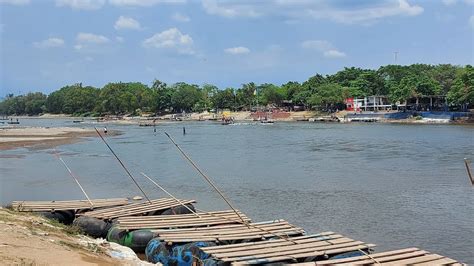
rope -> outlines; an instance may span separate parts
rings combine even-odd
[[[128,175],[133,181],[138,188],[142,193],[151,205],[152,202],[143,190],[139,185],[135,179],[122,162],[113,150],[100,133],[97,129],[98,128],[94,127],[95,130],[99,136],[108,148],[118,161],[122,167]]]
[[[55,155],[64,166],[67,170],[70,175],[75,181],[85,196],[89,202],[91,206],[92,209],[94,206],[93,202],[92,202],[82,186],[79,182],[78,180],[71,170],[65,162],[61,157],[55,148],[54,147],[54,151]]]
[[[164,192],[171,197],[181,205],[184,207],[192,213],[196,215],[197,217],[202,218],[202,217],[190,208],[187,206],[185,204],[170,193],[167,191],[161,186],[156,182],[144,173],[142,171],[140,174],[147,178],[150,181],[156,186],[162,190]],[[173,211],[174,213],[174,210]]]

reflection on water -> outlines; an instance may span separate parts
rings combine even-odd
[[[143,171],[179,197],[197,199],[199,208],[209,210],[226,208],[222,201],[191,168],[163,134],[166,130],[216,182],[240,209],[257,221],[282,218],[305,228],[308,232],[335,231],[363,241],[377,243],[378,251],[415,246],[439,253],[473,264],[474,228],[474,190],[470,186],[463,164],[463,157],[474,158],[474,128],[467,126],[432,125],[343,124],[293,123],[277,123],[265,126],[254,122],[224,127],[218,123],[194,123],[158,125],[156,134],[152,128],[133,126],[117,126],[107,125],[109,129],[124,130],[124,135],[108,138],[109,143],[152,197],[166,197],[138,173]],[[63,167],[48,150],[18,150],[1,152],[1,203],[5,204],[14,199],[39,200],[82,198],[81,193]],[[97,198],[139,195],[138,191],[99,139],[90,137],[88,141],[57,147],[62,157],[79,178],[89,195]],[[75,126],[67,120],[24,120],[22,124]],[[183,124],[187,134],[182,136]]]

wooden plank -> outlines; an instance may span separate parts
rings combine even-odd
[[[436,254],[431,254],[423,256],[407,259],[396,261],[383,264],[386,265],[402,265],[400,264],[408,265],[426,262],[431,262],[440,259],[444,258],[443,256]]]
[[[366,255],[354,257],[338,259],[323,261],[318,262],[318,265],[337,264],[350,263],[354,263],[366,260],[371,260],[371,257],[376,259],[378,260],[387,257],[392,258],[393,256],[397,256],[404,255],[405,258],[408,258],[413,255],[414,252],[417,252],[422,251],[417,248],[406,248],[408,249],[403,249],[399,250],[383,252],[379,253],[370,254],[370,257]],[[429,252],[423,251],[423,255]]]
[[[360,244],[362,245],[358,245],[352,246],[352,245],[344,247],[343,244],[337,248],[335,247],[320,251],[312,251],[294,254],[290,253],[291,254],[280,254],[276,253],[274,257],[253,258],[249,258],[248,260],[243,260],[237,261],[230,259],[227,260],[227,262],[232,262],[233,265],[248,264],[257,264],[277,262],[292,260],[300,258],[314,257],[317,256],[338,254],[348,252],[371,248],[376,245],[370,244]]]
[[[326,239],[316,238],[308,238],[297,240],[296,241],[296,237],[291,238],[291,242],[287,240],[283,239],[274,240],[270,241],[253,242],[257,245],[238,247],[232,247],[222,246],[223,248],[215,250],[206,248],[205,252],[212,252],[213,255],[220,256],[224,253],[245,251],[250,250],[257,250],[270,248],[283,247],[294,246],[296,242],[298,246],[307,244],[328,243],[334,243],[338,240],[344,238],[342,235],[332,235],[330,239],[324,238]],[[234,244],[233,246],[238,244]]]
[[[184,227],[195,227],[211,225],[217,225],[237,223],[242,224],[240,217],[246,222],[250,222],[250,220],[246,215],[239,212],[240,218],[234,211],[226,211],[228,212],[204,213],[197,213],[201,218],[198,217],[194,214],[175,215],[155,216],[133,217],[123,217],[118,219],[118,227],[122,229],[142,229],[140,228],[155,229],[175,228]]]
[[[195,203],[195,200],[180,200],[180,203],[173,199],[159,199],[157,200],[152,200],[151,203],[147,201],[131,204],[124,206],[115,207],[109,208],[93,211],[87,212],[81,215],[93,217],[101,219],[109,219],[127,216],[138,215],[145,214],[152,211],[163,210],[168,209],[174,207],[181,206],[181,202],[183,204]]]
[[[251,249],[244,251],[238,251],[222,253],[214,253],[213,256],[217,258],[236,257],[247,256],[266,255],[266,256],[272,253],[277,253],[298,250],[296,251],[301,251],[309,248],[311,250],[339,244],[347,244],[353,242],[357,242],[352,239],[348,238],[339,238],[334,240],[330,243],[325,241],[314,242],[302,244],[294,244],[288,241],[290,245],[286,246],[269,247],[257,249]],[[363,242],[357,243],[359,244]]]
[[[340,248],[345,248],[364,244],[363,242],[351,240],[347,241],[342,240],[341,243],[330,245],[316,246],[304,246],[301,249],[297,247],[301,245],[295,245],[290,248],[290,246],[284,248],[268,249],[253,252],[255,253],[249,255],[245,255],[250,253],[247,252],[237,253],[227,257],[217,257],[224,261],[242,261],[258,259],[262,259],[285,255],[290,255],[294,256],[300,254],[319,252],[325,255],[324,251]],[[211,255],[214,256],[214,254]]]
[[[216,251],[221,252],[235,250],[243,250],[250,249],[258,247],[264,247],[268,245],[275,246],[279,244],[282,245],[288,245],[288,241],[283,239],[272,240],[272,243],[268,243],[268,241],[241,243],[229,245],[221,246],[206,247],[202,249],[208,252]],[[308,235],[296,237],[292,237],[291,240],[300,243],[304,243],[304,241],[315,241],[319,238],[325,238],[330,239],[334,238],[343,237],[342,236],[333,232],[323,232],[319,234]]]
[[[13,201],[11,206],[15,209],[19,211],[46,211],[63,210],[67,210],[90,209],[91,207],[89,200],[70,200],[68,201]],[[114,198],[112,199],[95,199],[91,200],[94,208],[101,207],[105,207],[120,206],[125,205],[129,203],[128,199],[124,198]]]
[[[422,266],[437,265],[448,265],[457,263],[457,261],[449,258],[444,257],[444,258],[432,261],[420,263],[419,263],[414,264],[418,266]]]

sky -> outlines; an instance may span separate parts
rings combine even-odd
[[[387,64],[411,64],[416,63],[437,64],[446,63],[458,65],[474,64],[474,0],[242,0],[0,0],[0,97],[10,93],[19,94],[35,91],[49,93],[66,85],[78,83],[100,87],[109,82],[140,82],[151,85],[155,78],[167,83],[184,82],[201,85],[207,83],[216,85],[220,88],[238,87],[247,82],[283,84],[289,81],[303,82],[316,73],[332,74],[346,67],[356,67],[376,69]]]

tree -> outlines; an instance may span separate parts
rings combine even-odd
[[[474,103],[474,68],[468,64],[463,70],[461,70],[454,82],[448,94],[448,100],[452,103],[460,105],[472,106]]]
[[[234,107],[235,105],[235,97],[234,90],[231,88],[226,88],[228,89],[218,91],[213,97],[212,99],[213,105],[215,108],[222,109],[230,109]]]
[[[164,112],[167,110],[169,111],[172,107],[172,97],[174,93],[173,89],[167,86],[167,84],[159,80],[155,80],[152,85],[152,89],[155,95],[155,101],[156,107],[154,110],[159,113]]]
[[[192,111],[196,103],[198,103],[202,98],[202,94],[197,85],[192,85],[184,83],[185,82],[181,82],[173,85],[175,91],[172,96],[171,99],[172,106],[174,110],[183,111],[187,112]]]

